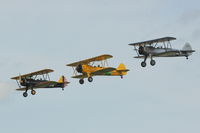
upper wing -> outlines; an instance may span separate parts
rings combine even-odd
[[[34,72],[28,74],[22,75],[16,77],[12,77],[11,79],[18,80],[21,78],[31,77],[35,75],[40,75],[47,74],[53,72],[53,70],[49,69],[45,69],[43,70],[42,70]]]
[[[104,74],[108,72],[110,72],[114,70],[116,70],[116,68],[109,67],[107,68],[106,68],[93,72],[92,75],[100,75]]]
[[[74,67],[79,65],[82,64],[89,64],[91,62],[96,61],[100,61],[108,59],[114,57],[111,55],[102,55],[95,57],[84,60],[77,62],[65,65],[67,66],[71,66]]]
[[[128,45],[135,46],[140,46],[149,45],[155,43],[159,43],[173,40],[176,40],[176,38],[172,37],[165,37],[157,39],[141,42],[133,43],[132,43]]]

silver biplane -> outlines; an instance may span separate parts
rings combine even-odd
[[[134,50],[135,50],[138,56],[134,57],[137,58],[143,58],[144,60],[141,64],[142,67],[146,67],[146,62],[147,58],[150,58],[150,63],[153,67],[156,63],[156,61],[152,59],[154,58],[152,57],[186,57],[187,60],[188,58],[188,56],[192,55],[193,52],[195,52],[195,50],[192,50],[192,48],[189,43],[186,43],[183,48],[182,50],[174,49],[172,47],[171,42],[172,40],[176,40],[176,38],[172,37],[163,37],[165,38],[161,38],[147,41],[135,43],[128,44],[131,46],[134,46]]]

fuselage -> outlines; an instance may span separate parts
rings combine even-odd
[[[108,72],[106,72],[93,75],[92,73],[94,73],[101,70],[108,68],[110,67],[93,66],[89,65],[82,65],[82,73],[85,75],[90,76],[96,76],[94,75],[102,76],[100,75],[104,76],[102,75],[107,76],[117,76],[126,75],[126,72],[120,71],[120,73],[117,69],[113,68],[114,69],[116,69]]]
[[[193,52],[180,50],[169,48],[163,48],[159,47],[157,48],[150,46],[145,46],[147,47],[140,48],[139,54],[147,56],[153,56],[158,57],[156,56],[161,57],[171,57],[182,56],[186,56],[186,57],[191,55],[192,53]]]
[[[20,83],[21,86],[35,88],[63,88],[63,83],[59,83],[55,81],[41,80],[37,79],[39,80],[29,79],[24,80],[26,79],[22,79]]]

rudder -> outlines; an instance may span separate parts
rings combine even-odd
[[[125,65],[121,63],[118,67],[117,70],[126,70],[126,66]]]
[[[125,65],[121,63],[120,65],[119,63],[119,66],[117,68],[118,71],[122,70],[126,70],[126,66]]]
[[[192,50],[192,48],[190,44],[189,43],[185,43],[185,44],[182,49],[184,51],[188,51]]]

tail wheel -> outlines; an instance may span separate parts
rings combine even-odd
[[[142,61],[144,62],[141,62],[141,66],[144,67],[146,67],[146,62]]]
[[[92,76],[91,78],[90,76],[88,79],[89,82],[92,82],[93,80]]]
[[[31,90],[31,94],[34,95],[36,94],[36,91],[35,90]]]
[[[80,79],[79,82],[80,84],[84,84],[84,80],[82,79]]]
[[[150,63],[153,67],[156,63],[155,60],[151,60]]]
[[[24,97],[27,97],[28,95],[27,91],[26,93],[25,91],[23,94]]]

